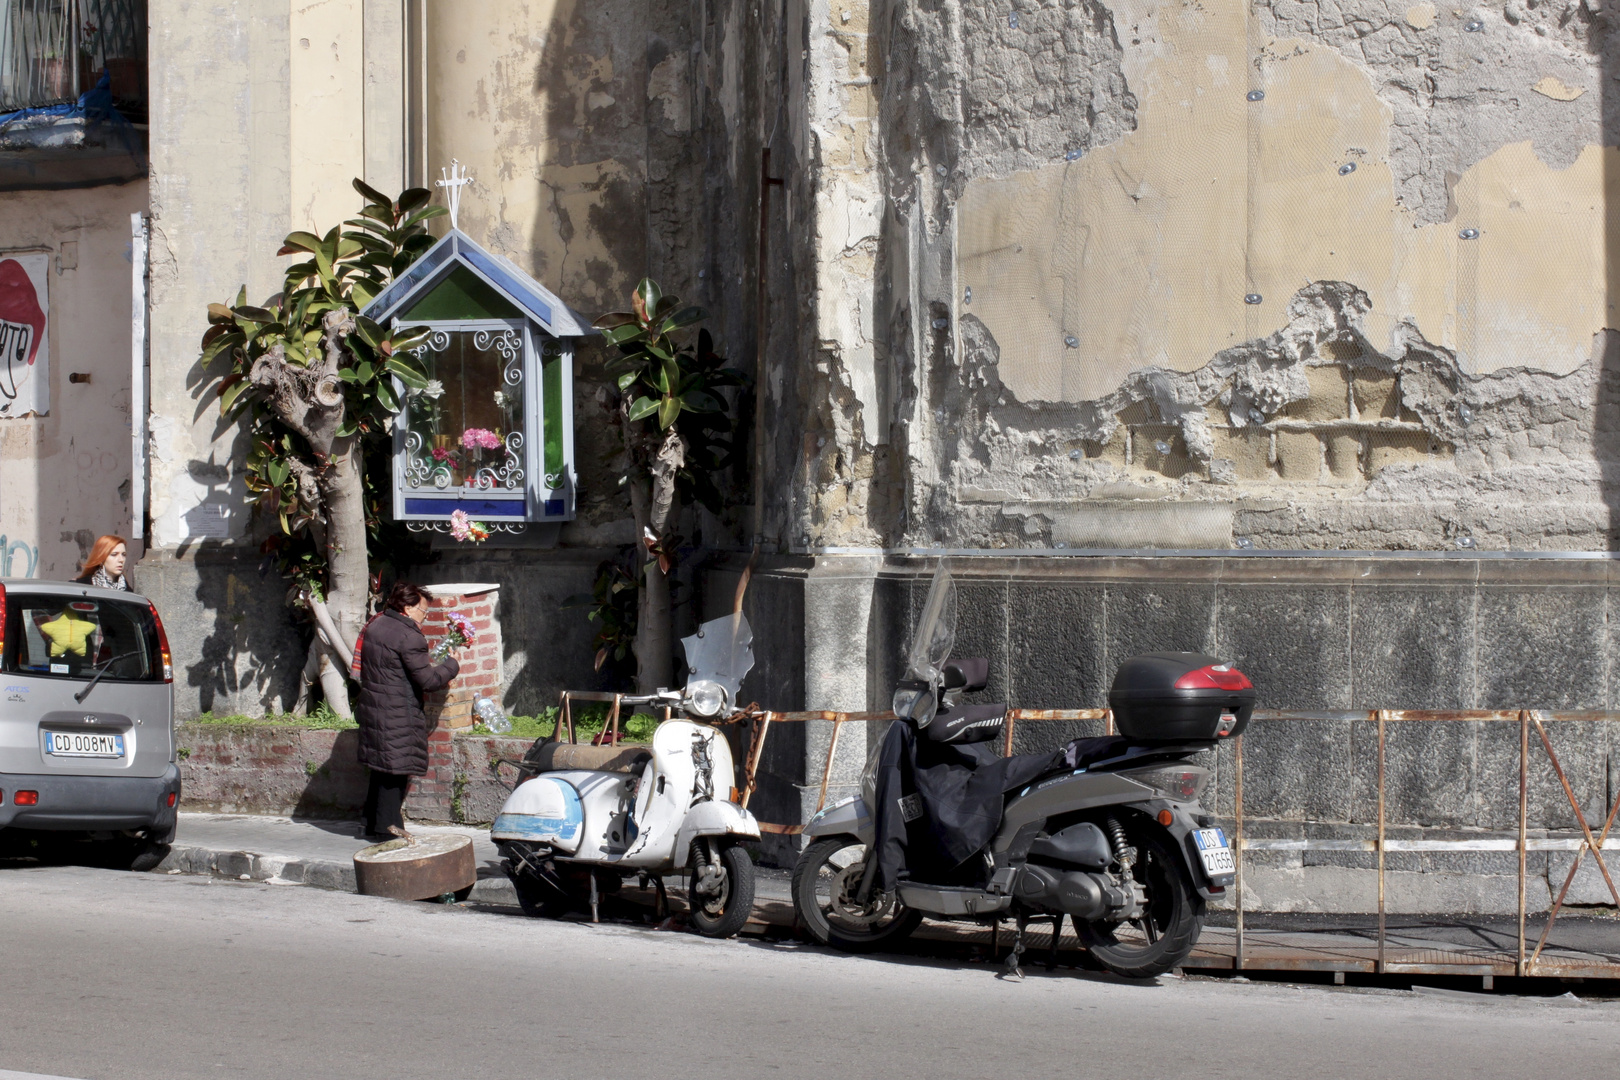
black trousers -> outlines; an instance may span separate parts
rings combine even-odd
[[[408,775],[385,773],[372,768],[369,772],[368,790],[363,810],[363,820],[366,834],[386,834],[390,826],[404,828],[402,806],[412,777]]]

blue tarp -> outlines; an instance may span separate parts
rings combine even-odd
[[[94,87],[83,94],[74,102],[65,102],[56,105],[26,108],[0,114],[0,136],[4,136],[11,125],[38,126],[28,121],[46,122],[67,119],[80,119],[105,122],[126,128],[131,125],[114,106],[110,86],[110,73],[104,69]]]

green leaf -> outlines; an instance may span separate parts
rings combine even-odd
[[[242,379],[225,388],[220,395],[220,410],[222,416],[228,416],[236,403],[243,393],[253,388],[252,384]]]
[[[664,360],[661,375],[661,388],[668,394],[678,393],[681,387],[681,372],[678,364],[672,357]]]
[[[233,324],[236,318],[228,306],[216,303],[209,303],[208,310],[210,322],[219,323]]]
[[[392,206],[392,201],[376,189],[369,186],[361,178],[356,178],[352,181],[354,189],[371,203],[386,206]]]
[[[660,404],[657,400],[644,396],[635,401],[630,408],[627,419],[632,422],[641,420],[659,410]]]
[[[695,306],[688,306],[665,319],[660,328],[662,333],[667,334],[673,331],[700,321],[706,318],[707,314],[702,308]]]
[[[433,205],[425,207],[410,214],[403,223],[403,227],[408,228],[439,217],[448,215],[448,208],[441,205]]]
[[[608,345],[621,345],[644,335],[645,332],[638,322],[630,322],[625,324],[603,330],[602,335]]]
[[[423,389],[427,384],[428,380],[424,375],[413,368],[396,360],[391,358],[383,364],[384,370],[395,375],[407,386],[413,389]]]
[[[286,247],[309,252],[313,254],[321,251],[321,239],[312,233],[305,231],[296,231],[287,235],[284,241]]]
[[[365,246],[357,239],[351,236],[344,236],[339,239],[336,251],[336,260],[349,259],[365,250]]]
[[[359,335],[367,344],[374,348],[380,344],[384,336],[383,331],[374,321],[360,314],[356,319],[356,328]]]
[[[361,383],[368,383],[376,376],[376,367],[368,361],[363,361],[356,366],[356,373],[358,378]]]
[[[636,372],[628,372],[618,376],[617,383],[618,388],[621,393],[628,391],[631,386],[639,377]]]
[[[699,390],[683,394],[680,399],[684,408],[694,412],[705,413],[719,412],[723,411],[723,405],[718,399],[704,391]]]
[[[681,402],[679,398],[671,397],[666,397],[659,406],[659,427],[666,430],[671,426],[679,415],[681,410]]]
[[[351,286],[351,296],[356,306],[362,309],[368,306],[382,290],[375,285],[370,279],[361,278],[354,281]]]
[[[391,382],[386,379],[378,381],[376,390],[379,403],[390,413],[398,413],[402,407]]]
[[[679,303],[679,298],[672,295],[661,297],[657,303],[651,310],[654,321],[666,318],[673,312]]]
[[[633,295],[633,306],[638,320],[645,326],[650,325],[662,296],[660,286],[650,278],[643,278],[639,283]]]
[[[413,327],[402,331],[397,329],[391,339],[392,350],[395,354],[412,351],[418,348],[429,338],[430,332],[427,328],[419,327]]]
[[[272,323],[276,320],[275,314],[261,307],[253,306],[239,306],[233,309],[233,314],[240,319],[259,324]]]
[[[342,367],[337,371],[337,375],[343,382],[354,383],[358,382],[358,376],[354,369],[350,367]]]
[[[605,330],[636,322],[637,318],[635,314],[630,312],[611,312],[598,317],[592,324],[595,329]]]
[[[402,192],[398,198],[397,203],[398,211],[402,214],[407,214],[429,202],[432,196],[430,190],[423,188],[410,188]]]
[[[291,474],[290,468],[284,461],[273,459],[267,462],[266,472],[271,482],[278,487],[283,486]]]

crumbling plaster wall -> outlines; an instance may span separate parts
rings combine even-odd
[[[779,81],[786,8],[728,0],[666,5],[639,0],[534,0],[524,4],[480,1],[429,7],[429,85],[427,152],[434,169],[455,157],[476,181],[462,196],[461,228],[526,269],[588,318],[628,306],[630,293],[643,275],[709,312],[708,327],[722,353],[746,370],[753,362],[754,218],[760,145],[783,125],[784,100],[761,84]],[[578,519],[564,528],[561,542],[572,547],[629,543],[635,538],[628,502],[618,483],[604,350],[588,341],[578,351],[576,370],[576,447],[580,484]],[[743,516],[740,507],[717,520],[704,515],[689,528],[708,539],[737,540]],[[787,138],[778,139],[777,169],[791,169],[795,158]],[[779,330],[796,325],[798,304],[772,314]]]
[[[1432,4],[1026,0],[1003,6],[880,0],[871,5],[870,87],[878,109],[876,164],[885,198],[869,293],[890,301],[871,330],[847,318],[844,339],[868,337],[889,360],[870,391],[846,374],[856,414],[815,430],[812,459],[840,464],[809,475],[805,527],[819,545],[885,541],[955,546],[1270,547],[1587,549],[1609,547],[1613,411],[1609,286],[1617,157],[1607,15],[1594,3],[1435,8]],[[900,493],[889,514],[839,515],[826,505],[863,468]],[[858,278],[860,264],[821,242],[819,261]],[[828,169],[827,190],[849,184]]]

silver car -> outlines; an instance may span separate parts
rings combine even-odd
[[[77,851],[95,864],[149,870],[162,860],[175,833],[180,784],[173,725],[172,660],[163,625],[154,606],[141,595],[63,582],[3,578],[0,587],[0,853]]]

